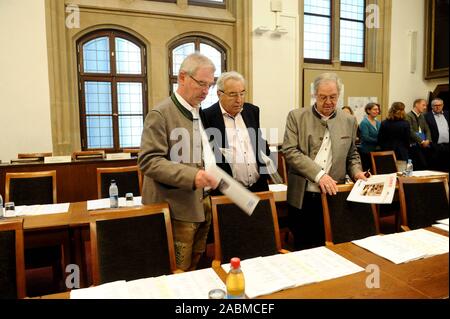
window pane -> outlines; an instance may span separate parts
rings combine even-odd
[[[329,0],[305,0],[304,3],[304,13],[317,14],[330,16],[331,12],[331,1]]]
[[[365,10],[364,5],[364,0],[341,0],[340,9],[340,17],[343,18],[356,20],[363,21],[364,19]]]
[[[118,74],[141,74],[141,49],[136,45],[130,41],[122,38],[115,38],[116,52],[116,68]]]
[[[201,104],[201,108],[204,109],[209,107],[215,103],[219,100],[217,94],[217,87],[215,86],[210,88],[207,96],[203,102]]]
[[[119,114],[143,114],[143,106],[142,87],[142,83],[132,83],[118,82],[118,104]]]
[[[331,48],[330,47],[330,18],[321,17],[306,15],[304,17],[304,58],[322,59],[329,60]]]
[[[120,148],[131,147],[138,147],[140,146],[142,130],[143,130],[143,116],[119,116],[119,128]]]
[[[92,114],[112,114],[111,93],[111,83],[107,82],[90,82],[86,81],[85,84],[85,93],[86,113],[87,115]]]
[[[216,68],[216,70],[214,76],[216,77],[220,76],[222,68],[222,64],[221,53],[215,48],[207,44],[201,43],[200,46],[200,52],[212,60]]]
[[[88,137],[87,140],[88,148],[113,148],[113,138],[112,121],[111,117],[87,116],[86,119],[87,133]]]
[[[84,68],[84,72],[91,73],[110,73],[109,47],[109,42],[108,37],[101,37],[90,41],[83,45],[83,54]]]
[[[348,62],[355,62],[362,63],[364,60],[364,23],[360,22],[355,22],[351,21],[341,20],[340,41],[340,57],[341,61]]]
[[[182,62],[183,62],[184,58],[190,54],[195,52],[195,48],[194,43],[187,43],[182,45],[181,45],[174,49],[172,54],[173,62],[173,75],[177,76],[180,67]]]

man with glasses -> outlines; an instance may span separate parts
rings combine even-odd
[[[147,115],[144,126],[138,163],[144,177],[142,196],[143,204],[168,202],[170,207],[177,267],[183,270],[194,270],[200,258],[206,247],[206,240],[211,220],[211,212],[208,205],[209,197],[204,198],[204,187],[210,187],[214,188],[217,183],[216,179],[204,170],[203,149],[200,138],[201,128],[199,117],[199,110],[200,104],[207,95],[210,87],[214,85],[214,77],[215,67],[212,61],[199,53],[194,53],[185,58],[181,65],[178,77],[178,90],[154,107]]]
[[[211,138],[216,157],[217,165],[245,187],[254,192],[264,191],[268,190],[267,176],[265,169],[261,169],[265,164],[259,152],[263,152],[266,155],[270,154],[267,142],[262,138],[260,128],[259,108],[257,106],[244,102],[246,93],[245,88],[245,79],[240,73],[233,71],[221,74],[217,81],[217,93],[219,98],[218,102],[208,108],[202,109],[201,116],[203,124],[207,133]],[[218,190],[215,194],[220,194]]]
[[[428,112],[424,115],[431,132],[431,138],[432,142],[431,146],[432,150],[432,169],[448,172],[449,170],[448,162],[449,156],[449,112],[443,110],[444,104],[442,99],[437,98],[432,100],[431,104],[432,108],[432,112]]]
[[[335,73],[323,73],[314,80],[314,95],[316,102],[313,106],[293,110],[288,114],[283,146],[283,151],[288,165],[288,187],[287,194],[289,226],[294,236],[294,245],[296,250],[311,248],[325,245],[325,240],[321,197],[320,192],[336,195],[337,191],[337,184],[345,183],[346,173],[353,179],[366,179],[355,143],[357,131],[357,123],[355,117],[336,109],[337,102],[341,91],[341,82]]]

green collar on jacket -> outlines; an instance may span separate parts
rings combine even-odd
[[[173,102],[179,110],[185,117],[191,121],[193,121],[193,117],[192,113],[187,110],[177,99],[174,93],[173,95],[172,93],[171,98]]]

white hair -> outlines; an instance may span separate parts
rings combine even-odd
[[[239,73],[235,71],[228,71],[230,72],[225,72],[220,75],[216,83],[217,85],[217,90],[222,91],[224,90],[224,86],[226,81],[230,79],[231,79],[242,82],[245,86],[245,80],[243,76]]]
[[[316,78],[315,79],[313,84],[314,88],[314,94],[317,94],[318,88],[320,84],[327,82],[335,82],[338,90],[338,94],[340,94],[342,86],[342,84],[340,78],[334,73],[322,73]]]

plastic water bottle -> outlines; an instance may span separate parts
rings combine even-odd
[[[408,161],[406,165],[405,174],[405,176],[412,176],[413,170],[413,164],[411,159],[408,159]]]
[[[227,276],[226,281],[227,299],[245,299],[245,282],[244,275],[241,269],[240,264],[240,258],[235,257],[231,259],[231,265],[230,270]]]
[[[115,180],[111,180],[111,183],[109,188],[110,206],[112,208],[118,208],[118,188]]]

